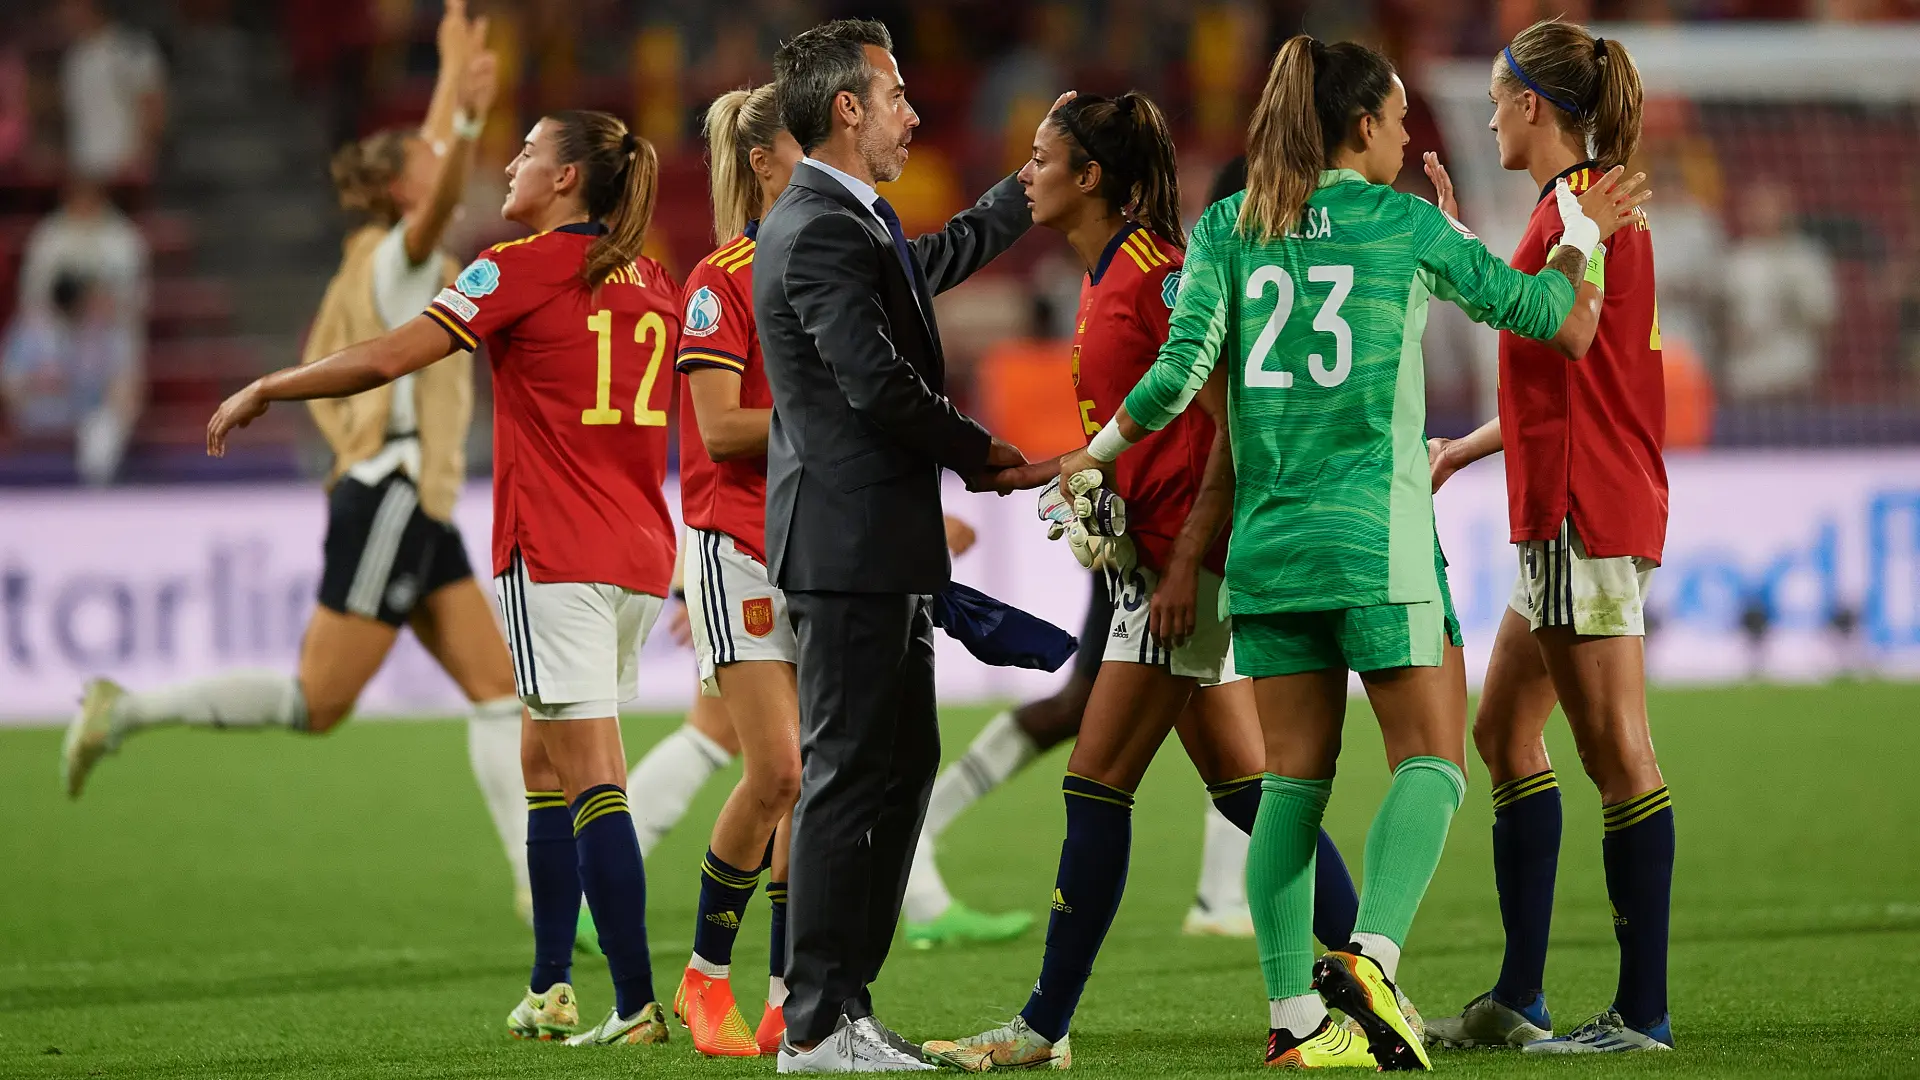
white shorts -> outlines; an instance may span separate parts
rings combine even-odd
[[[593,583],[539,583],[530,581],[517,550],[507,571],[495,578],[496,595],[502,611],[519,697],[536,719],[557,720],[617,716],[618,703],[637,697],[637,653],[662,610],[663,598],[613,585]]]
[[[1645,636],[1644,604],[1656,563],[1648,559],[1630,557],[1590,558],[1570,519],[1563,523],[1559,538],[1543,541],[1525,541],[1516,545],[1520,567],[1509,607],[1529,619],[1531,630],[1549,627],[1571,627],[1576,634],[1590,636]]]
[[[724,533],[689,528],[687,535],[688,551],[684,569],[689,619],[703,694],[718,696],[717,668],[728,664],[747,661],[797,662],[797,641],[789,619],[785,593],[770,583],[765,565],[737,548],[732,538]]]
[[[1150,600],[1159,582],[1158,574],[1142,565],[1123,575],[1110,571],[1107,583],[1113,600],[1113,615],[1103,662],[1141,663],[1164,667],[1176,676],[1193,677],[1208,686],[1234,681],[1241,677],[1233,671],[1230,618],[1221,617],[1219,606],[1222,578],[1203,568],[1198,574],[1196,630],[1192,636],[1171,651],[1154,640],[1149,630]]]

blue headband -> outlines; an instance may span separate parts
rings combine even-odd
[[[1503,55],[1511,71],[1532,91],[1552,104],[1576,116],[1585,116],[1584,110],[1557,97],[1550,93],[1534,81],[1516,61],[1510,45],[1503,50]]]

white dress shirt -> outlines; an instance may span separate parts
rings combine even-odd
[[[874,187],[833,166],[813,158],[803,156],[801,163],[822,171],[835,179],[864,206],[868,208],[876,220],[881,224],[883,231],[887,231],[885,222],[874,207],[880,196]]]

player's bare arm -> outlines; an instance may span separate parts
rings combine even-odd
[[[1070,452],[1060,458],[1057,473],[1064,488],[1074,474],[1090,469],[1100,471],[1103,485],[1110,480],[1109,467],[1112,459],[1102,460],[1094,456],[1092,444],[1085,448]],[[1132,418],[1123,404],[1116,412],[1113,421],[1129,446],[1147,437],[1151,432]]]
[[[1478,460],[1504,450],[1500,422],[1497,416],[1461,439],[1434,438],[1428,440],[1428,445],[1433,491],[1438,492],[1443,484],[1456,472]]]
[[[735,459],[761,456],[766,453],[772,413],[771,408],[745,408],[741,406],[741,377],[737,373],[717,368],[701,367],[688,372],[688,386],[702,441],[709,457],[716,463]]]
[[[1563,244],[1554,249],[1547,260],[1546,269],[1561,272],[1576,289],[1576,303],[1551,340],[1555,348],[1570,359],[1577,359],[1584,354],[1597,330],[1601,304],[1599,290],[1585,282],[1589,249],[1583,244]],[[1616,166],[1575,200],[1565,191],[1564,180],[1556,197],[1562,200],[1563,213],[1567,212],[1569,200],[1577,204],[1578,213],[1598,229],[1598,240],[1603,241],[1640,216],[1640,207],[1651,195],[1651,191],[1637,190],[1646,177],[1642,172],[1623,180],[1624,168]]]
[[[224,401],[207,426],[207,453],[215,458],[224,456],[227,436],[233,429],[245,427],[263,414],[272,402],[347,397],[384,385],[442,359],[448,352],[450,337],[440,325],[420,315],[387,334],[353,346],[311,364],[284,368],[262,377]]]
[[[1193,399],[1214,425],[1214,434],[1195,501],[1175,540],[1159,584],[1150,600],[1149,631],[1168,648],[1180,646],[1193,634],[1197,626],[1198,571],[1206,552],[1211,548],[1232,512],[1234,488],[1233,463],[1223,370],[1217,368]]]

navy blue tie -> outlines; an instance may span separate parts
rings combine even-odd
[[[897,214],[884,197],[876,197],[872,209],[885,225],[891,236],[896,253],[910,282],[918,283],[917,268]]]

